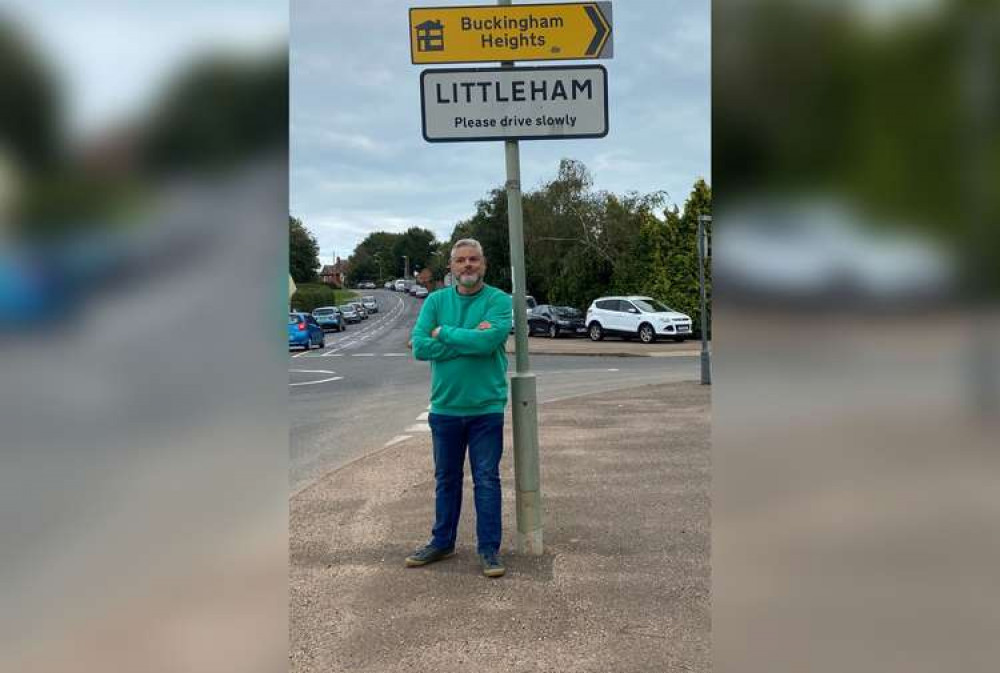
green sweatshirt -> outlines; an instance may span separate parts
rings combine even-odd
[[[431,361],[431,412],[444,415],[467,416],[505,411],[507,399],[507,359],[505,347],[512,321],[511,298],[501,290],[485,284],[481,290],[472,295],[461,295],[453,285],[428,294],[412,332],[412,349],[416,359]],[[483,321],[490,323],[490,329],[481,330],[476,327]],[[433,329],[441,326],[437,339],[430,336]]]

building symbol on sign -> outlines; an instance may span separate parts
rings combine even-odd
[[[420,52],[437,51],[444,51],[443,32],[443,27],[442,23],[438,21],[428,20],[416,26],[417,34],[417,49]]]

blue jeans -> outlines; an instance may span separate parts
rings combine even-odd
[[[499,467],[503,446],[503,413],[492,413],[474,416],[453,416],[430,413],[428,419],[432,434],[436,485],[435,516],[431,545],[441,549],[449,549],[455,546],[461,510],[465,455],[467,446],[473,479],[478,553],[499,552],[501,537],[501,487]]]

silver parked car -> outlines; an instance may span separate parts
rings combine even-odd
[[[369,316],[369,313],[360,300],[357,300],[350,302],[355,308],[362,320],[367,320]]]
[[[353,304],[346,304],[339,307],[341,313],[346,323],[356,323],[361,321],[362,319],[356,308]]]

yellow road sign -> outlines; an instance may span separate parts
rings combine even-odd
[[[592,59],[612,57],[611,2],[536,4],[413,8],[409,10],[411,61],[415,64],[436,64],[470,62]]]

